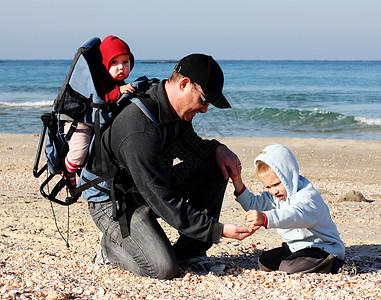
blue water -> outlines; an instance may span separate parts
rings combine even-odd
[[[381,140],[381,61],[238,61],[219,61],[225,75],[224,93],[232,105],[232,109],[223,110],[210,107],[208,114],[199,114],[194,119],[194,127],[200,136],[253,136],[350,139],[365,140]],[[12,133],[39,134],[41,127],[40,115],[51,110],[52,104],[66,76],[71,64],[71,60],[2,60],[0,64],[0,133]],[[174,63],[147,63],[147,61],[136,61],[135,66],[127,81],[132,81],[142,75],[164,79],[173,71]]]

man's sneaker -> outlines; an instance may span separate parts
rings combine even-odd
[[[93,263],[97,265],[105,265],[110,264],[110,262],[107,257],[103,254],[102,248],[99,248],[99,249],[93,259]]]
[[[216,274],[221,273],[225,268],[225,264],[213,261],[205,255],[201,256],[199,256],[187,259],[183,261],[179,261],[180,268],[181,267],[186,268],[190,268],[195,272],[208,273],[210,272]]]
[[[339,268],[337,273],[339,273],[347,275],[356,275],[357,273],[357,269],[355,264],[354,261],[349,259],[345,258],[341,267]]]

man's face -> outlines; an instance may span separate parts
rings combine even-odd
[[[285,187],[281,181],[273,170],[272,170],[263,176],[258,176],[261,181],[271,194],[276,197],[280,200],[286,200],[287,198],[287,192]]]
[[[201,86],[197,85],[197,90],[194,84],[190,81],[188,81],[183,89],[181,100],[179,101],[180,105],[178,107],[177,113],[180,118],[186,121],[192,121],[193,117],[198,113],[206,113],[209,105],[209,102],[204,105],[202,104],[202,100],[201,94],[205,98]]]

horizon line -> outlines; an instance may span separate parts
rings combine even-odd
[[[217,61],[381,61],[381,57],[380,59],[214,59]],[[47,59],[41,58],[9,58],[1,59],[0,57],[0,63],[4,61],[71,61],[74,59],[64,58],[51,58]],[[139,62],[166,63],[176,63],[180,60],[172,59],[135,59],[135,62]]]

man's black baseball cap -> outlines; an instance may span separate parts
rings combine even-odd
[[[191,54],[181,59],[175,67],[175,70],[185,77],[188,77],[191,81],[200,85],[205,95],[208,102],[218,108],[231,108],[230,104],[222,93],[224,78],[223,72],[217,62],[210,56],[202,54]]]

